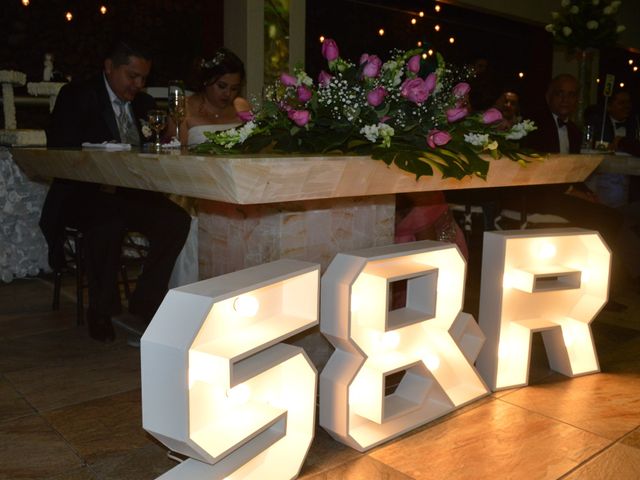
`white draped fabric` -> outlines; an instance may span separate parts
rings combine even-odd
[[[13,161],[11,153],[7,148],[0,147],[0,281],[9,282],[16,278],[36,275],[41,271],[49,271],[47,256],[48,250],[45,240],[38,225],[41,209],[47,192],[48,186],[30,181]]]

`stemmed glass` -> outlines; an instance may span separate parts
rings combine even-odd
[[[160,136],[160,132],[164,129],[166,125],[167,115],[165,111],[161,110],[150,110],[148,113],[149,126],[155,134],[155,148],[158,153],[161,149]]]
[[[169,114],[176,126],[176,138],[180,141],[180,125],[186,114],[185,107],[185,93],[183,85],[181,81],[174,81],[169,84],[168,95],[168,104]]]

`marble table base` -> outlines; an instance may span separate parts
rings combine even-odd
[[[200,199],[198,206],[199,235],[198,240],[200,278],[204,279],[283,258],[288,258],[320,263],[324,271],[337,253],[394,243],[395,195],[372,196],[300,201],[255,205],[237,205]]]

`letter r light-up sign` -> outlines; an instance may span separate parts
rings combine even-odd
[[[590,323],[607,301],[609,280],[610,252],[597,232],[578,229],[485,232],[482,272],[479,324],[488,339],[478,359],[478,369],[493,390],[522,386],[528,383],[531,344],[533,332],[542,332],[550,368],[569,377],[600,371],[590,327]]]

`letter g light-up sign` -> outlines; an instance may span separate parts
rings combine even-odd
[[[455,245],[426,241],[368,249],[348,254],[338,254],[322,277],[321,330],[336,348],[320,377],[320,424],[336,439],[358,450],[363,451],[447,413],[488,393],[486,386],[472,365],[482,346],[484,338],[474,319],[461,311],[464,291],[465,262]],[[406,300],[400,308],[390,309],[390,292],[392,283],[406,280]],[[398,376],[404,375],[394,392],[385,395],[385,381],[390,375]]]
[[[599,367],[590,327],[591,322],[606,302],[608,294],[610,252],[597,232],[579,229],[542,230],[487,232],[484,236],[484,243],[479,324],[488,339],[477,361],[478,369],[493,390],[526,385],[528,381],[532,333],[541,331],[550,366],[554,370],[568,376],[599,372]]]
[[[191,457],[159,478],[166,479],[245,479],[296,478],[314,435],[314,425],[317,373],[301,348],[279,342],[318,323],[319,265],[291,260],[278,261],[174,289],[168,293],[141,341],[143,427],[171,449]]]

